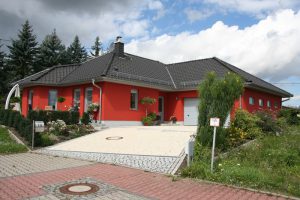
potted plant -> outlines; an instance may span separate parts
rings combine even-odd
[[[57,98],[57,100],[60,104],[61,103],[65,102],[65,98],[60,96],[60,97]]]
[[[98,111],[99,109],[99,104],[95,103],[93,103],[89,105],[88,108],[88,112],[90,113],[94,113]]]
[[[156,101],[156,99],[149,97],[145,97],[141,99],[140,102],[142,104],[146,106],[146,116],[148,116],[148,112],[147,109],[148,111],[147,107],[150,105],[153,105]]]
[[[176,124],[177,120],[176,116],[171,115],[173,116],[170,117],[170,122],[171,120],[172,124]]]
[[[142,118],[142,122],[144,126],[152,126],[154,122],[153,123],[153,118],[149,116],[144,117]]]

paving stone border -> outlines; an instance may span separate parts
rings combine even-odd
[[[39,149],[34,152],[38,153],[55,156],[74,158],[79,159],[99,162],[112,164],[134,168],[154,172],[166,174],[175,174],[182,161],[182,157],[186,155],[182,152],[179,156],[160,156],[138,155],[125,154],[105,153],[91,152],[63,151],[59,150]]]

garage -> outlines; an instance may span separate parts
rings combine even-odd
[[[199,99],[197,98],[184,98],[184,125],[187,125],[194,126],[198,124],[198,109]]]

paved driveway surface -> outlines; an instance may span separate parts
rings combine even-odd
[[[71,159],[63,159],[56,157],[50,157],[46,155],[37,155],[29,153],[17,155],[7,156],[4,161],[13,165],[17,159],[19,163],[37,163],[40,159],[46,162],[40,171],[35,173],[31,170],[32,166],[24,164],[20,167],[16,168],[16,173],[24,175],[12,176],[8,175],[0,178],[0,200],[26,199],[35,200],[83,199],[93,199],[103,200],[114,199],[123,200],[167,199],[173,200],[178,199],[186,199],[190,200],[195,199],[225,199],[254,199],[258,200],[263,199],[284,199],[286,198],[251,191],[202,182],[198,182],[188,179],[184,179],[173,181],[172,178],[164,175],[147,172],[140,170],[104,164],[93,164]],[[80,196],[64,194],[60,191],[61,187],[76,183],[87,183],[97,185],[100,189],[94,193]],[[61,169],[52,170],[45,165],[59,162]],[[76,167],[64,168],[72,163]],[[22,174],[27,170],[28,174]]]
[[[196,133],[196,126],[152,126],[148,127],[142,126],[131,126],[129,127],[115,127],[106,129],[92,134],[55,145],[38,151],[40,153],[59,156],[83,159],[107,163],[111,163],[119,165],[142,169],[154,172],[167,173],[174,173],[179,166],[184,156],[183,150],[191,135]]]

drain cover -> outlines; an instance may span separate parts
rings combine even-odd
[[[110,137],[106,137],[106,140],[119,140],[123,139],[123,137],[117,136],[112,136]]]
[[[88,183],[78,183],[74,184],[70,184],[63,186],[59,189],[61,193],[75,195],[85,195],[97,192],[99,189],[99,187],[97,185]]]

